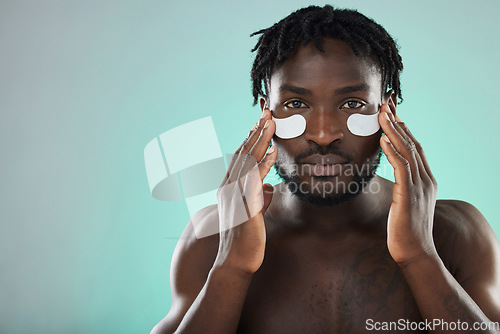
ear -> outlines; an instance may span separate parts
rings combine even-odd
[[[262,96],[259,99],[259,100],[261,111],[264,111],[265,108],[270,108],[268,107],[267,98]]]
[[[382,103],[384,104],[388,104],[395,115],[396,113],[397,101],[397,97],[395,91],[392,89],[387,92],[384,95]]]

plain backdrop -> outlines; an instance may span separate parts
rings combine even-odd
[[[137,1],[126,0],[94,1],[5,1],[0,1],[0,333],[147,333],[168,312],[170,304],[169,269],[173,249],[189,217],[185,202],[162,202],[151,198],[144,168],[143,150],[146,143],[162,132],[190,121],[208,116],[212,117],[223,153],[233,153],[260,115],[258,107],[253,108],[249,75],[252,61],[250,50],[256,42],[250,33],[271,25],[295,10],[310,4],[304,1]],[[498,154],[500,113],[498,109],[497,83],[500,76],[500,45],[498,41],[500,2],[483,0],[469,1],[359,1],[335,1],[334,6],[355,8],[383,25],[400,44],[405,68],[402,77],[402,87],[405,100],[397,111],[422,144],[439,184],[438,198],[463,199],[479,208],[499,235],[500,227],[497,199],[499,158]],[[392,178],[390,169],[381,168],[382,175]]]

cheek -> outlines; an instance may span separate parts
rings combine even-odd
[[[279,138],[275,135],[272,139],[272,145],[274,145],[278,150],[278,158],[280,162],[284,162],[293,161],[292,157],[297,155],[299,153],[294,151],[294,148],[298,148],[297,147],[295,140],[283,140]]]
[[[378,156],[380,149],[380,145],[379,140],[380,136],[375,135],[368,137],[357,137],[352,147],[356,147],[356,152],[352,152],[356,155],[355,156],[359,157],[358,163],[363,163],[368,160],[372,160]]]
[[[274,136],[272,140],[272,144],[277,148],[278,152],[276,161],[278,165],[282,168],[282,171],[291,172],[295,168],[296,164],[295,158],[300,154],[304,153],[308,148],[306,144],[303,140],[299,139],[284,140]]]

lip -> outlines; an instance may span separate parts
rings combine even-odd
[[[345,165],[350,161],[339,155],[333,154],[319,155],[321,154],[316,154],[303,159],[299,162],[301,166],[301,174],[312,176],[337,176],[341,175]]]
[[[345,163],[339,164],[318,164],[302,163],[302,171],[305,175],[316,176],[338,176],[342,173]]]
[[[311,165],[340,165],[348,163],[348,160],[341,156],[333,154],[321,155],[317,154],[306,158],[299,162],[302,164]]]

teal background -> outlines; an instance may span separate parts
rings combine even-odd
[[[262,27],[268,27],[294,10],[312,3],[302,1],[104,1],[0,1],[0,178],[0,333],[147,333],[168,312],[170,303],[169,266],[174,246],[189,217],[185,203],[155,201],[149,193],[143,158],[144,145],[157,135],[178,125],[207,116],[212,116],[223,153],[231,153],[237,148],[259,116],[258,108],[252,106],[249,74],[252,58],[249,51],[257,41],[248,35]],[[498,40],[500,3],[493,1],[336,1],[334,5],[355,8],[379,22],[399,41],[405,67],[402,78],[405,101],[397,111],[423,145],[439,185],[438,197],[466,200],[478,207],[490,222],[498,236],[500,232],[499,212],[497,207],[499,123],[497,84],[500,73],[500,44]],[[382,175],[392,177],[389,169],[381,168]]]

